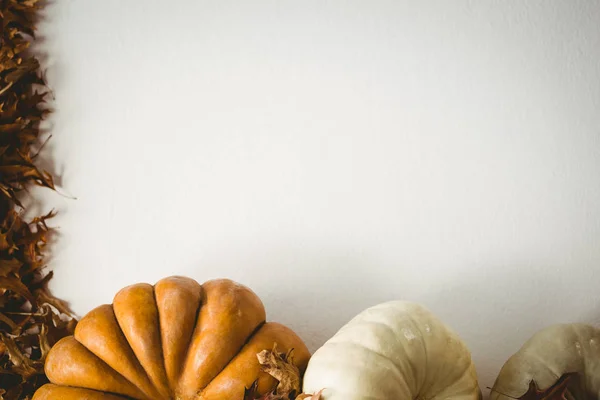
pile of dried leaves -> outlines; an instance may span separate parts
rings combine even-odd
[[[50,174],[39,169],[35,164],[36,154],[42,148],[40,123],[49,111],[44,106],[48,90],[40,74],[38,61],[28,50],[31,42],[34,38],[34,26],[39,7],[36,0],[0,0],[0,115],[0,400],[30,399],[36,389],[47,381],[43,371],[44,357],[51,346],[60,338],[72,332],[76,322],[65,304],[51,295],[47,288],[47,282],[53,275],[43,273],[44,261],[42,251],[48,239],[49,231],[46,221],[52,214],[36,218],[29,222],[23,221],[24,207],[19,199],[29,184],[35,184],[54,189],[54,184]]]
[[[245,391],[244,400],[321,400],[321,393],[309,394],[301,394],[301,375],[299,369],[293,362],[293,349],[286,353],[281,353],[277,351],[277,345],[275,344],[272,350],[264,350],[256,355],[263,371],[277,380],[278,384],[272,392],[261,395],[258,389],[258,381],[255,381],[252,386]]]

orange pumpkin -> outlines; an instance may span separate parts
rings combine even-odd
[[[162,400],[209,400],[242,399],[246,388],[258,380],[258,392],[263,394],[272,390],[278,382],[262,371],[256,356],[260,351],[273,348],[275,342],[280,352],[294,348],[294,362],[302,372],[306,367],[310,355],[304,343],[292,330],[278,323],[266,322],[264,306],[256,294],[246,287],[226,279],[209,281],[201,285],[192,279],[181,277],[168,277],[153,285],[141,283],[126,287],[117,293],[111,305],[102,305],[89,312],[77,325],[74,335],[62,339],[53,346],[46,359],[45,371],[51,383],[44,386],[35,393],[33,400],[59,399],[66,400],[120,400],[124,398]]]

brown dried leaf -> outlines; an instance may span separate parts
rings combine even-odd
[[[540,390],[537,384],[533,379],[530,382],[528,391],[518,400],[566,400],[565,394],[568,392],[569,384],[577,377],[577,373],[568,373],[563,375],[550,387],[544,390]]]
[[[48,304],[52,306],[56,309],[61,313],[70,317],[74,317],[66,302],[55,297],[50,294],[46,288],[35,291],[36,300],[37,298],[36,304]]]
[[[12,123],[4,124],[0,125],[0,134],[5,136],[5,138],[10,136],[8,135],[18,133],[23,128],[24,124],[21,122],[17,123]]]
[[[16,273],[23,264],[23,263],[16,258],[12,258],[7,260],[0,259],[0,277],[6,277],[10,274]]]
[[[276,389],[276,393],[281,394],[295,394],[300,392],[300,371],[293,363],[293,348],[286,354],[280,354],[277,350],[277,344],[275,344],[272,350],[264,350],[256,355],[263,371],[267,373],[277,380],[279,383]]]
[[[2,399],[5,400],[21,400],[22,398],[23,387],[23,383],[20,384],[11,388],[7,391],[4,394]],[[27,396],[25,399],[29,399]]]
[[[6,233],[0,233],[0,251],[7,251],[12,246],[9,242],[8,234]]]
[[[19,199],[31,183],[54,189],[53,177],[35,164],[36,156],[44,146],[44,142],[40,143],[40,123],[50,111],[44,102],[49,92],[40,72],[38,58],[27,52],[34,37],[36,14],[39,8],[37,0],[0,0],[0,99],[0,400],[30,400],[36,389],[47,382],[43,369],[44,359],[51,346],[62,337],[73,333],[76,322],[66,304],[52,295],[46,287],[53,274],[43,274],[44,260],[43,250],[48,240],[49,229],[45,221],[54,214],[35,218],[30,223],[23,220],[22,215],[25,211],[23,204]]]
[[[301,375],[299,369],[293,362],[293,349],[284,354],[277,351],[277,344],[275,343],[272,350],[264,350],[257,354],[257,358],[263,372],[267,373],[277,380],[278,384],[274,390],[268,393],[261,395],[258,391],[258,381],[255,381],[251,386],[245,390],[244,400],[320,400],[321,396],[321,392],[314,394],[298,394],[301,390]]]
[[[45,359],[46,356],[50,350],[52,346],[49,341],[48,338],[48,333],[49,329],[48,325],[44,324],[43,324],[40,331],[38,341],[39,339],[39,346],[41,353],[42,359]]]
[[[301,394],[294,398],[289,395],[281,394],[277,394],[273,392],[268,393],[261,396],[258,394],[257,387],[257,382],[254,382],[250,389],[246,389],[244,396],[244,400],[321,400],[322,394],[322,390],[314,394]]]
[[[4,345],[9,356],[9,358],[13,365],[12,370],[19,373],[21,375],[26,379],[38,373],[43,373],[43,366],[38,363],[37,364],[24,354],[18,346],[14,339],[6,335],[0,333],[0,340]]]
[[[10,276],[12,277],[0,277],[0,290],[8,290],[12,292],[21,296],[29,301],[33,304],[35,301],[33,296],[25,284],[22,283],[20,279]]]
[[[2,313],[0,313],[0,322],[2,322],[9,326],[12,332],[13,332],[18,329],[17,323],[16,325],[15,322],[7,316]]]

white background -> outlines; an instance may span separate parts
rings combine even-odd
[[[166,1],[62,0],[48,7],[38,47],[49,54],[44,63],[55,97],[51,141],[45,153],[54,158],[63,197],[44,191],[43,210],[60,210],[58,242],[53,246],[54,292],[69,301],[79,316],[110,299],[119,288],[138,281],[151,282],[174,273],[202,280],[226,276],[250,286],[263,298],[269,317],[294,327],[313,351],[354,314],[383,300],[405,299],[424,303],[460,334],[471,347],[485,395],[503,362],[535,331],[555,322],[600,321],[600,1],[491,1]]]

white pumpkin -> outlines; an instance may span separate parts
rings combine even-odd
[[[310,360],[304,378],[303,389],[305,393],[315,393],[324,388],[322,395],[323,400],[406,400],[412,399],[433,400],[479,400],[481,396],[475,369],[468,349],[455,332],[445,325],[423,306],[410,302],[394,301],[380,304],[367,309],[352,319],[319,349],[314,354]]]
[[[561,377],[567,374],[574,374],[579,378],[570,384],[568,390],[572,395],[565,398],[594,399],[600,399],[600,329],[584,324],[557,324],[541,330],[531,337],[503,366],[491,391],[490,400],[505,400],[519,398],[528,392],[531,382],[535,383],[538,390],[544,391],[558,384]]]

